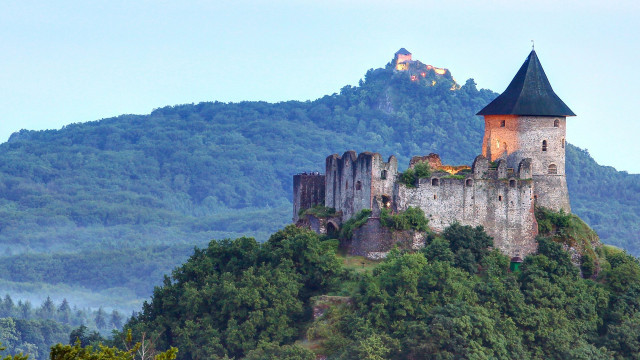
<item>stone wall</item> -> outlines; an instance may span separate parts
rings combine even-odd
[[[293,222],[296,223],[299,218],[299,213],[301,209],[307,209],[317,205],[325,204],[325,176],[318,173],[303,173],[301,174],[294,175],[293,180]]]
[[[378,217],[370,217],[364,225],[354,230],[352,240],[348,243],[341,245],[347,248],[350,255],[363,256],[375,260],[384,258],[390,250],[397,246],[404,249],[418,249],[424,247],[426,234],[410,230],[394,231],[382,226]]]
[[[434,172],[431,178],[421,179],[415,188],[408,187],[403,184],[397,184],[395,203],[397,211],[403,211],[410,207],[420,207],[429,219],[429,226],[436,231],[441,231],[454,222],[472,226],[482,225],[494,239],[494,246],[498,248],[511,257],[519,256],[523,257],[536,251],[537,224],[534,213],[533,190],[533,180],[520,178],[517,173],[509,177],[505,161],[501,161],[497,169],[488,169],[488,159],[479,156],[474,163],[473,171],[463,179],[453,178],[446,172]],[[527,174],[527,165],[524,161],[521,168]]]

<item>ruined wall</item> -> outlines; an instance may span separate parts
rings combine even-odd
[[[391,200],[397,173],[397,160],[392,155],[387,163],[383,161],[381,155],[377,153],[363,152],[358,155],[353,151],[348,151],[341,156],[334,154],[326,158],[325,199],[325,205],[334,208],[342,213],[344,222],[363,209],[373,209],[374,196],[385,195]]]
[[[325,176],[318,173],[304,173],[300,174],[294,175],[293,180],[293,222],[296,223],[299,218],[299,213],[301,209],[307,209],[319,204],[324,204],[325,198]]]
[[[479,155],[474,162],[474,170],[463,179],[453,178],[446,172],[434,172],[431,178],[420,179],[416,188],[410,188],[402,184],[397,184],[396,207],[397,211],[403,211],[410,207],[420,207],[429,219],[429,226],[436,231],[441,231],[454,222],[472,226],[482,225],[490,236],[494,237],[494,247],[498,248],[511,257],[519,256],[523,257],[536,251],[537,245],[535,238],[537,234],[537,224],[534,213],[533,190],[533,179],[520,178],[517,173],[508,177],[507,163],[501,160],[497,169],[489,169],[487,159]],[[522,173],[527,174],[527,163],[523,162],[521,167]]]
[[[402,249],[411,249],[416,250],[425,246],[425,234],[417,232],[412,230],[394,231],[382,226],[378,217],[373,217],[368,219],[364,225],[354,230],[351,242],[342,245],[347,248],[350,255],[361,256],[376,260],[386,257],[387,253],[396,246]]]

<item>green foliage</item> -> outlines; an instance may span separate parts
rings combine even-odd
[[[14,355],[7,355],[0,358],[3,360],[28,360],[28,355],[18,354]],[[3,348],[0,342],[0,352],[2,352],[6,350],[6,349],[4,346]]]
[[[350,219],[343,223],[341,227],[339,237],[342,239],[351,239],[353,235],[353,231],[358,228],[362,226],[366,223],[369,218],[371,214],[371,209],[363,209],[356,214]]]
[[[401,183],[402,183],[409,187],[415,187],[416,183],[419,179],[431,177],[431,170],[428,162],[419,162],[415,164],[413,168],[408,168],[405,172],[401,174],[399,178]]]
[[[640,255],[640,244],[637,240],[637,235],[640,231],[640,175],[628,173],[624,171],[620,172],[609,166],[602,166],[597,164],[587,151],[568,144],[566,148],[566,166],[567,180],[571,201],[572,212],[577,215],[596,231],[602,241],[625,249],[636,256]]]
[[[538,230],[541,235],[549,236],[557,233],[561,235],[565,233],[570,224],[571,214],[567,214],[561,209],[558,213],[542,207],[537,207],[535,211],[538,222]]]
[[[244,359],[247,360],[269,360],[273,359],[292,360],[315,360],[316,358],[315,354],[311,351],[302,347],[294,345],[286,345],[280,346],[273,343],[260,344],[255,350],[250,351]]]
[[[463,226],[458,223],[455,223],[445,229],[442,235],[445,239],[449,241],[449,245],[454,255],[454,263],[458,266],[473,274],[477,271],[483,260],[489,253],[489,247],[493,245],[493,239],[486,234],[482,226],[475,227],[467,226]]]
[[[381,209],[380,220],[382,225],[393,230],[413,230],[425,232],[429,231],[428,224],[428,220],[421,208],[408,207],[407,210],[393,215],[389,209]]]
[[[72,345],[57,344],[51,348],[50,355],[50,360],[65,360],[69,359],[80,360],[145,360],[149,359],[158,360],[175,360],[179,350],[173,347],[164,352],[158,352],[149,341],[144,340],[135,344],[131,343],[130,333],[127,337],[126,349],[122,350],[115,347],[110,347],[100,344],[96,346],[82,346],[79,341]]]
[[[492,241],[481,228],[453,224],[439,236],[429,233],[426,246],[419,252],[392,250],[383,262],[370,264],[360,272],[345,269],[320,237],[306,230],[289,227],[275,234],[264,244],[245,238],[210,243],[207,249],[199,250],[155,291],[151,303],[145,305],[142,313],[126,325],[136,334],[156,334],[158,349],[180,346],[179,359],[244,357],[248,359],[311,359],[316,356],[309,349],[333,359],[449,359],[466,358],[489,359],[635,359],[640,345],[640,261],[612,247],[598,250],[607,265],[596,281],[582,278],[563,245],[546,237],[539,237],[538,253],[525,258],[519,272],[509,272],[509,258],[491,247]],[[312,306],[323,311],[316,319],[311,319]],[[351,296],[316,296],[344,291]]]
[[[306,353],[293,349],[275,349],[263,344],[270,343],[277,345],[291,342],[297,338],[303,324],[312,315],[304,308],[310,297],[334,289],[343,270],[334,253],[328,250],[316,233],[293,226],[289,226],[270,237],[266,243],[261,244],[250,238],[241,238],[234,240],[212,241],[206,249],[197,249],[188,262],[174,271],[171,278],[166,278],[163,286],[156,288],[151,303],[145,303],[142,313],[127,325],[136,334],[158,334],[158,347],[178,346],[182,358],[204,358],[241,357],[262,346],[263,350],[258,350],[251,356],[260,356],[261,352],[282,351],[286,353],[290,350],[304,357]]]
[[[308,209],[301,209],[299,215],[301,216],[306,214],[313,215],[319,218],[325,218],[332,217],[338,215],[335,208],[331,208],[321,205],[317,205],[313,207]]]

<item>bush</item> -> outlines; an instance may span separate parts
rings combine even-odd
[[[312,215],[319,218],[325,218],[332,217],[337,215],[336,209],[334,208],[327,207],[323,205],[316,205],[312,207],[307,209],[300,209],[299,214],[299,216],[305,215],[307,214]]]
[[[414,168],[410,168],[400,175],[400,182],[404,184],[409,187],[415,187],[415,183],[418,179],[430,177],[431,175],[431,170],[428,162],[419,162],[414,165]]]
[[[364,225],[372,213],[370,209],[363,209],[342,225],[339,236],[341,239],[345,239],[349,240],[352,238],[354,230]]]
[[[406,210],[396,215],[391,214],[390,209],[382,209],[380,219],[382,225],[393,230],[407,230],[428,231],[428,221],[422,209],[410,207]]]

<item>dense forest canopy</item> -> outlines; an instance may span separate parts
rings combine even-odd
[[[210,239],[232,238],[247,235],[262,240],[291,221],[291,176],[301,171],[323,171],[325,156],[350,150],[377,151],[386,156],[396,154],[403,169],[411,156],[438,152],[447,164],[469,164],[480,151],[484,121],[474,114],[498,94],[477,89],[472,79],[457,88],[451,79],[430,74],[415,81],[389,67],[369,70],[358,86],[346,86],[338,92],[313,101],[276,103],[254,102],[229,103],[209,102],[160,108],[147,115],[127,115],[85,123],[69,125],[59,130],[35,131],[21,130],[0,146],[0,255],[0,290],[32,291],[46,297],[39,288],[52,285],[72,287],[77,298],[100,295],[99,304],[108,306],[126,300],[140,303],[161,280],[161,275],[186,260],[194,245],[204,246]],[[604,242],[625,248],[633,254],[640,254],[640,177],[598,165],[584,150],[567,146],[567,175],[573,211],[597,230]]]
[[[519,270],[510,270],[509,258],[490,247],[493,241],[481,228],[454,224],[437,236],[428,235],[425,248],[416,252],[393,250],[382,263],[346,266],[348,259],[337,254],[337,241],[291,225],[276,233],[264,244],[248,238],[212,242],[205,248],[199,249],[155,290],[151,301],[143,306],[143,311],[125,325],[138,337],[151,334],[160,350],[177,346],[179,359],[314,359],[318,353],[332,359],[634,359],[640,350],[640,315],[639,311],[640,265],[636,258],[612,247],[596,247],[600,271],[585,279],[561,244],[550,238],[538,237],[539,253],[526,257]],[[553,222],[559,234],[564,233],[570,222]]]

